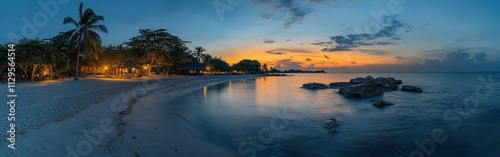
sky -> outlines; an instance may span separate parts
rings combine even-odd
[[[469,0],[182,0],[146,0],[142,1],[126,0],[116,1],[102,0],[3,0],[0,8],[2,23],[0,27],[0,43],[15,42],[21,37],[45,39],[73,28],[69,25],[63,25],[63,19],[68,16],[75,18],[78,16],[78,7],[80,2],[84,2],[84,8],[92,8],[97,14],[105,17],[103,24],[108,27],[108,34],[100,33],[104,45],[115,45],[120,44],[139,34],[138,29],[158,29],[162,28],[186,41],[191,41],[187,46],[191,49],[202,45],[212,56],[218,56],[232,64],[244,59],[256,59],[278,69],[326,70],[328,72],[443,72],[500,71],[500,21],[496,16],[500,14],[500,1],[492,0],[473,1]]]

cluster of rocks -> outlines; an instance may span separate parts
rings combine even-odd
[[[341,94],[349,98],[364,98],[381,95],[386,91],[392,91],[397,90],[399,89],[398,84],[400,84],[403,82],[401,80],[397,80],[391,77],[387,78],[380,77],[376,79],[370,76],[368,76],[364,78],[360,77],[353,79],[349,81],[348,85],[341,87],[340,86],[339,94]],[[345,84],[347,82],[341,82],[341,84]],[[337,86],[339,84],[337,81]],[[335,85],[336,83],[331,83]]]
[[[403,83],[402,80],[396,80],[395,78],[389,77],[386,78],[382,77],[374,78],[370,76],[365,77],[360,77],[352,79],[348,82],[335,82],[328,84],[329,85],[313,82],[315,83],[308,83],[303,85],[302,88],[315,90],[318,89],[327,89],[331,88],[335,89],[339,89],[338,93],[348,98],[366,98],[374,96],[382,95],[387,91],[394,91],[399,89],[399,85]],[[324,121],[323,127],[328,130],[329,133],[336,133],[339,125],[335,118],[331,118]],[[378,108],[383,108],[394,105],[393,103],[387,101],[381,100],[373,101],[372,105]],[[403,85],[400,90],[404,91],[421,93],[424,91],[420,88],[415,86]]]
[[[346,97],[351,98],[366,98],[374,96],[382,95],[387,91],[392,91],[400,89],[398,85],[402,84],[402,80],[396,80],[395,78],[389,77],[386,78],[382,77],[374,78],[370,76],[365,77],[360,77],[352,79],[348,82],[335,82],[328,85],[319,83],[312,83],[304,84],[301,88],[310,89],[326,89],[330,88],[339,89],[338,93]],[[413,92],[417,92],[421,93],[423,91],[418,87],[404,85],[401,90],[406,91]]]
[[[337,132],[337,128],[339,125],[336,119],[334,118],[330,118],[326,120],[325,119],[323,127],[328,130],[329,133],[335,133]]]
[[[329,87],[325,84],[323,84],[314,82],[312,83],[303,84],[302,88],[309,89],[314,89],[312,90],[321,89],[328,89]]]

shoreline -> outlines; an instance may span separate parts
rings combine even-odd
[[[127,129],[136,127],[128,123],[130,115],[134,115],[135,111],[134,104],[141,101],[150,95],[155,94],[167,94],[170,99],[174,99],[204,87],[235,80],[243,80],[254,79],[264,77],[263,75],[218,75],[214,76],[197,76],[163,77],[135,80],[122,80],[128,83],[122,83],[114,84],[117,81],[108,81],[97,78],[86,79],[77,82],[71,81],[62,81],[54,83],[46,83],[42,82],[30,84],[26,84],[19,90],[43,90],[47,88],[63,88],[67,86],[74,88],[89,85],[113,84],[103,89],[99,88],[83,88],[84,90],[97,89],[94,91],[79,91],[91,96],[95,96],[102,99],[97,102],[88,104],[82,109],[67,115],[62,115],[62,119],[45,123],[38,126],[25,128],[23,134],[16,135],[16,144],[18,148],[14,150],[4,147],[0,148],[0,156],[28,156],[35,150],[40,150],[35,154],[44,156],[63,155],[84,156],[88,155],[111,156],[116,156],[118,152],[122,156],[136,156],[142,153],[124,153],[129,151],[120,149],[125,140],[123,135],[127,133]],[[0,145],[6,146],[7,141],[2,141]],[[92,97],[86,97],[85,100],[94,98]],[[59,101],[68,99],[59,99],[55,98]],[[157,122],[163,122],[159,118]],[[81,94],[76,91],[75,95]],[[16,111],[22,113],[25,111]],[[132,142],[129,144],[136,144]]]

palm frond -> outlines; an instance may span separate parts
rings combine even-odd
[[[104,17],[103,16],[95,15],[90,17],[88,18],[90,18],[88,22],[87,20],[87,24],[90,25],[95,25],[100,21],[104,21]]]
[[[67,23],[74,25],[75,27],[79,27],[79,25],[74,19],[70,17],[65,17],[67,18],[64,18],[63,24],[69,24]]]
[[[79,6],[79,13],[80,21],[82,21],[83,15],[83,2],[81,2]]]
[[[96,16],[95,12],[91,9],[86,9],[84,13],[82,18],[82,22],[86,24],[89,24],[89,21]]]
[[[89,29],[93,31],[98,31],[103,32],[107,34],[108,33],[107,28],[105,25],[90,25],[92,26],[88,26],[88,30]]]

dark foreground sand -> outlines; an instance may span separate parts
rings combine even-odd
[[[225,75],[223,76],[182,76],[165,78],[161,77],[148,77],[137,79],[87,78],[79,81],[63,80],[28,83],[22,83],[17,86],[19,100],[22,99],[24,104],[18,104],[16,114],[24,114],[24,118],[16,123],[23,124],[17,131],[15,151],[5,146],[10,143],[5,140],[0,140],[0,156],[208,156],[232,156],[229,153],[193,135],[183,122],[173,114],[175,109],[175,103],[169,103],[165,105],[147,105],[151,104],[162,104],[157,101],[168,102],[205,86],[218,84],[234,80],[255,79],[263,75]]]

